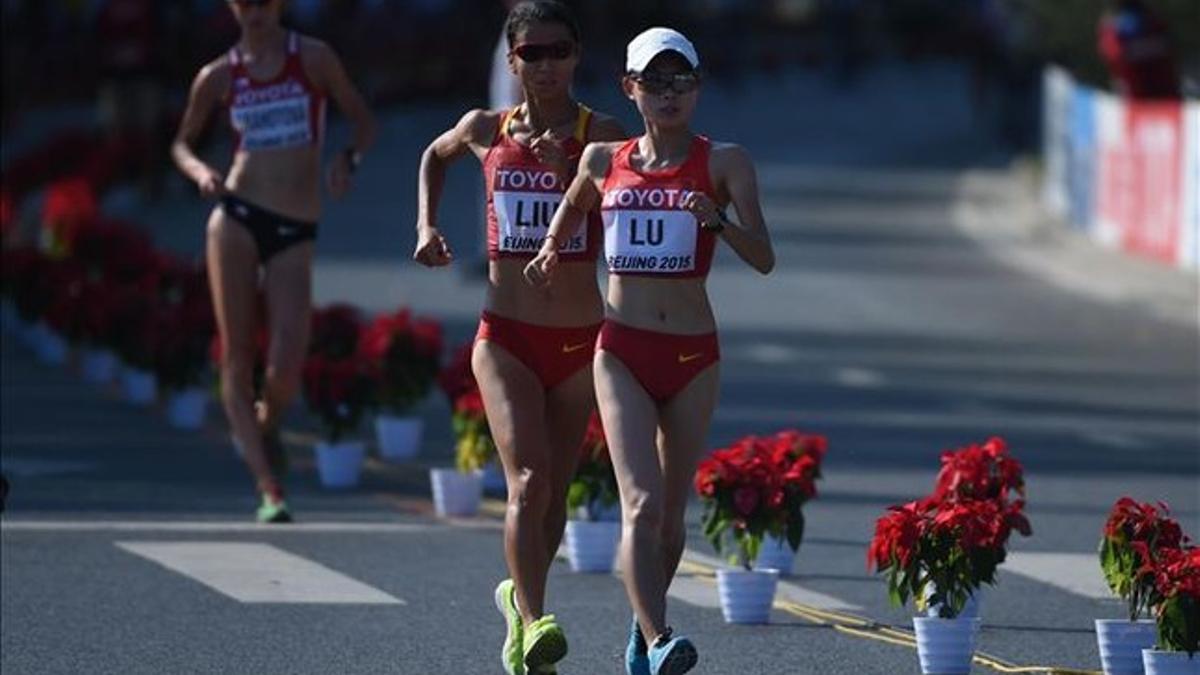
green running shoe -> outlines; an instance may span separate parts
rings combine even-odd
[[[262,501],[256,513],[256,518],[259,523],[290,523],[293,519],[284,500],[264,493],[262,496]]]
[[[555,672],[545,670],[547,666],[551,668],[566,656],[568,649],[567,641],[563,632],[556,622],[554,615],[544,615],[524,628],[524,663],[528,673],[538,673]]]
[[[506,675],[525,675],[526,671],[523,654],[523,621],[516,604],[515,587],[514,582],[510,579],[504,579],[496,587],[494,593],[494,600],[497,609],[505,619],[507,630],[502,649],[501,659]]]

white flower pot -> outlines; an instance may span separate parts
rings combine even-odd
[[[725,622],[736,624],[768,624],[775,595],[779,574],[777,570],[741,570],[722,569],[717,571],[719,596]]]
[[[615,557],[621,534],[621,524],[617,522],[605,522],[569,520],[566,526],[565,536],[570,567],[574,572],[591,573],[609,573],[613,570]]]
[[[482,472],[461,473],[453,469],[430,469],[430,475],[433,499],[437,515],[442,517],[451,516],[473,516],[477,514],[482,494]]]
[[[507,493],[507,483],[503,469],[498,458],[494,458],[485,465],[482,472],[482,487],[485,492],[493,494],[503,495]]]
[[[1200,675],[1200,652],[1191,657],[1185,652],[1173,652],[1151,649],[1144,649],[1142,653],[1145,675]]]
[[[1098,646],[1104,675],[1140,675],[1144,672],[1142,650],[1153,647],[1156,639],[1156,629],[1155,622],[1151,620],[1141,620],[1137,621],[1096,619],[1095,624]]]
[[[316,444],[316,454],[318,473],[322,486],[336,489],[354,487],[358,485],[362,466],[366,455],[365,443],[358,441],[343,441],[336,443],[321,441]]]
[[[122,390],[126,401],[138,406],[148,406],[153,404],[157,397],[157,382],[156,375],[151,372],[127,366],[121,370],[121,380]]]
[[[99,349],[86,349],[83,354],[81,364],[81,374],[84,380],[89,383],[101,385],[111,383],[116,376],[118,363],[116,356],[111,351]]]
[[[69,346],[65,338],[44,324],[38,324],[37,328],[39,335],[35,350],[38,361],[45,365],[60,366],[66,363],[69,352]]]
[[[781,576],[791,575],[796,554],[784,538],[778,538],[768,535],[763,541],[758,555],[754,563],[754,569],[759,570],[773,569],[778,571]]]
[[[376,434],[381,458],[390,461],[399,461],[410,460],[416,457],[420,448],[423,431],[423,420],[416,417],[399,417],[388,415],[378,415],[375,420]]]
[[[967,675],[970,671],[981,621],[978,617],[946,619],[927,617],[914,617],[913,621],[916,635],[921,672],[926,675]]]
[[[983,586],[975,590],[968,598],[962,610],[957,618],[975,618],[980,616],[980,607],[984,592]],[[926,611],[926,616],[932,618],[939,618],[939,605],[928,604]],[[936,589],[931,583],[925,587],[925,594],[926,602],[932,596]]]
[[[167,417],[171,426],[176,429],[193,430],[200,429],[204,424],[208,402],[208,393],[202,388],[190,388],[180,391],[173,391],[168,398],[167,411]]]

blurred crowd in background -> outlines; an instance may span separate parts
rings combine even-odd
[[[884,59],[951,58],[969,64],[973,101],[984,106],[990,99],[1025,101],[1038,89],[1040,66],[1050,60],[1066,66],[1082,81],[1135,94],[1200,96],[1200,1],[1179,0],[573,0],[584,26],[586,53],[579,73],[583,83],[617,75],[625,42],[648,24],[670,24],[693,36],[712,76],[733,81],[749,72],[770,73],[797,66],[826,70],[832,86],[853,86],[864,69]],[[2,0],[3,125],[10,130],[25,111],[49,104],[97,101],[103,120],[144,127],[158,120],[169,127],[197,68],[221,53],[235,40],[238,32],[224,0]],[[510,0],[288,0],[288,24],[329,41],[340,52],[352,75],[377,107],[449,98],[474,103],[487,101],[489,65]],[[1027,129],[1000,129],[1017,145],[1032,143]]]

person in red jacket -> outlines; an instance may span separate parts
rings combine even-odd
[[[679,675],[696,665],[696,647],[666,624],[666,595],[685,546],[684,514],[695,469],[706,448],[708,429],[718,396],[719,343],[705,284],[717,242],[722,240],[743,261],[764,275],[774,268],[774,253],[760,205],[755,167],[747,151],[738,145],[710,140],[690,128],[701,85],[699,57],[689,39],[669,28],[651,28],[629,42],[623,88],[644,119],[645,134],[629,141],[590,144],[580,159],[579,170],[553,220],[546,243],[524,271],[530,284],[553,289],[562,276],[560,243],[572,240],[582,216],[599,206],[604,220],[604,254],[610,276],[605,313],[594,361],[597,401],[620,489],[623,527],[619,557],[626,591],[635,614],[626,651],[626,670],[633,675]],[[730,204],[736,209],[736,221],[724,215]]]
[[[1177,59],[1166,25],[1143,0],[1115,0],[1102,16],[1098,28],[1098,48],[1109,69],[1116,92],[1133,98],[1177,98],[1180,93],[1180,78]]]

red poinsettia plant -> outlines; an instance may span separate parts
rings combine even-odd
[[[1154,565],[1145,566],[1144,559],[1155,560],[1160,551],[1179,549],[1186,541],[1179,523],[1170,517],[1167,505],[1160,502],[1157,506],[1149,503],[1140,503],[1125,495],[1115,502],[1105,523],[1099,547],[1100,565],[1107,584],[1114,594],[1127,602],[1129,621],[1134,621],[1148,612],[1155,589]]]
[[[803,537],[804,527],[803,505],[817,495],[815,482],[820,476],[820,468],[827,449],[826,438],[789,429],[770,436],[747,436],[722,449],[717,450],[700,463],[693,483],[704,505],[702,520],[704,535],[720,555],[731,538],[735,549],[732,560],[749,570],[760,551],[764,537],[769,535],[786,540],[792,550],[797,550]]]
[[[335,444],[358,428],[365,410],[374,403],[374,383],[368,363],[357,350],[362,326],[358,309],[342,303],[314,311],[312,319],[312,339],[308,356],[303,369],[303,394],[310,409],[322,422],[327,440]]]
[[[619,494],[616,478],[599,414],[592,413],[580,450],[579,463],[571,482],[568,487],[567,502],[568,509],[581,515],[583,519],[591,521],[603,519],[618,502]]]
[[[1152,548],[1148,542],[1140,541],[1131,544],[1142,563],[1137,575],[1152,580],[1148,595],[1148,604],[1155,617],[1158,637],[1156,647],[1163,651],[1186,652],[1192,659],[1200,648],[1200,548],[1186,543],[1186,537],[1180,546]]]
[[[380,406],[389,413],[401,416],[426,397],[433,385],[439,371],[442,346],[442,328],[436,321],[412,317],[406,309],[394,313],[380,315],[367,325],[361,334],[359,347],[377,383],[376,395]]]
[[[982,445],[973,445],[943,454],[942,465],[933,494],[923,499],[892,507],[877,522],[874,536],[867,551],[867,567],[887,574],[888,597],[897,606],[902,606],[911,598],[937,608],[941,618],[953,618],[961,612],[972,594],[983,584],[994,584],[996,568],[1005,560],[1008,540],[1014,530],[1025,536],[1031,535],[1031,527],[1023,512],[1023,469],[1009,454],[1003,439],[994,438]]]
[[[495,457],[496,448],[490,432],[481,393],[471,367],[472,342],[459,347],[446,369],[438,376],[438,382],[451,404],[451,422],[456,441],[456,467],[458,471],[465,473],[481,470]]]

